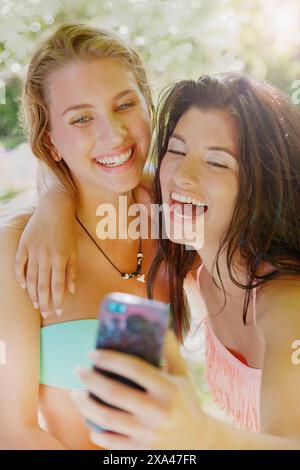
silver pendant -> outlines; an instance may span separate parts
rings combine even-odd
[[[145,279],[145,275],[143,274],[139,275],[138,274],[137,280],[144,283],[146,282]]]
[[[142,252],[138,252],[137,257],[137,269],[136,271],[131,273],[132,274],[126,273],[121,273],[122,278],[126,280],[136,277],[138,281],[145,283],[145,275],[143,274],[141,274],[142,264],[143,254]]]
[[[126,280],[136,277],[137,277],[137,280],[144,283],[146,282],[145,278],[145,274],[140,274],[136,272],[130,274],[126,273],[122,273],[122,278]]]

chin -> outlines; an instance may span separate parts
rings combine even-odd
[[[168,238],[172,243],[180,245],[184,245],[186,244],[185,240],[176,238],[174,238],[168,235]]]
[[[182,245],[186,246],[186,250],[189,251],[197,251],[203,248],[203,244],[199,242],[194,242],[187,239],[176,239],[169,237],[168,237],[170,241],[171,241],[175,244]]]
[[[139,184],[141,180],[141,176],[139,177],[130,178],[130,179],[118,184],[114,185],[111,186],[110,189],[117,193],[125,193],[131,191],[136,188]]]

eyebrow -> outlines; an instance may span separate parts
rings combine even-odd
[[[233,154],[229,149],[225,147],[219,146],[213,145],[215,146],[209,146],[205,148],[208,150],[222,151],[229,154],[235,159],[237,159],[236,155]],[[173,138],[180,141],[185,144],[186,144],[186,142],[184,138],[178,134],[175,133],[170,136],[170,139]]]
[[[83,104],[74,105],[66,109],[62,112],[61,117],[65,115],[67,112],[72,111],[84,109],[92,109],[95,107],[92,105],[87,103],[83,103]],[[117,94],[113,99],[114,100],[120,99],[121,98],[130,93],[136,93],[136,91],[132,89],[127,89]]]

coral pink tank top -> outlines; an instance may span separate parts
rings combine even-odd
[[[259,431],[260,425],[259,421],[260,397],[261,376],[262,370],[249,367],[246,360],[240,353],[226,348],[213,331],[210,325],[209,317],[206,317],[204,323],[205,347],[205,378],[210,388],[213,398],[220,407],[225,410],[235,424],[244,430],[251,431]],[[256,326],[256,288],[253,291],[253,315],[254,323]],[[199,278],[203,265],[198,268],[197,277],[197,286],[200,291]]]

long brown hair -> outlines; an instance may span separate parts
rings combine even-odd
[[[284,274],[300,275],[300,113],[287,96],[274,87],[264,82],[235,74],[227,74],[223,76],[202,75],[197,81],[185,80],[171,86],[160,100],[157,118],[157,137],[154,149],[154,156],[157,167],[153,188],[153,196],[155,204],[162,204],[162,195],[159,177],[161,164],[167,149],[169,139],[182,115],[193,106],[203,109],[217,109],[226,110],[234,118],[238,132],[239,160],[239,190],[232,218],[220,243],[214,263],[221,284],[218,262],[221,251],[226,249],[227,267],[232,283],[246,290],[242,321],[246,323],[247,310],[252,289]],[[148,295],[152,297],[154,280],[162,263],[166,264],[169,276],[172,318],[172,325],[179,339],[189,330],[190,320],[183,287],[183,281],[195,262],[196,251],[187,251],[183,246],[165,239],[159,239],[157,254],[148,277]],[[238,249],[245,264],[248,283],[240,284],[234,275],[233,257]],[[263,262],[270,263],[272,271],[262,275],[258,275],[258,269]],[[226,304],[226,294],[223,288],[225,299]]]

